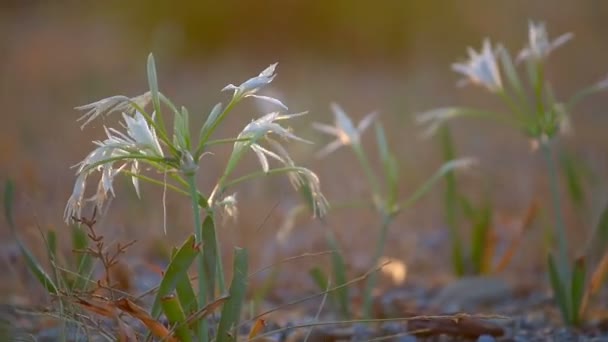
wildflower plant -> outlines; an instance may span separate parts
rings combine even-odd
[[[162,309],[182,339],[192,334],[202,341],[210,339],[210,328],[205,320],[200,318],[214,301],[217,291],[224,293],[228,291],[230,297],[225,300],[216,338],[220,341],[228,339],[238,320],[246,286],[247,266],[247,251],[236,248],[232,283],[229,289],[225,283],[220,247],[216,232],[218,214],[233,216],[237,211],[236,193],[230,192],[236,185],[251,179],[273,174],[287,174],[295,187],[305,186],[312,191],[311,204],[317,217],[326,213],[328,204],[320,189],[319,179],[311,170],[295,164],[281,143],[289,141],[309,143],[281,124],[307,113],[284,114],[288,107],[276,98],[257,94],[263,87],[271,83],[276,76],[276,63],[269,66],[258,75],[247,80],[239,85],[229,84],[222,91],[232,91],[231,99],[225,107],[221,102],[214,106],[195,137],[192,133],[189,111],[184,107],[177,107],[159,90],[154,59],[150,54],[147,66],[149,90],[137,97],[114,96],[77,108],[86,112],[79,120],[85,120],[82,128],[97,118],[117,112],[122,114],[123,128],[104,127],[106,136],[105,140],[93,142],[96,147],[77,166],[77,176],[73,192],[66,205],[65,214],[66,223],[79,218],[82,211],[89,203],[98,209],[107,208],[107,198],[115,195],[113,185],[115,178],[121,174],[131,178],[136,193],[140,197],[140,180],[156,184],[189,197],[192,205],[194,239],[190,238],[176,251],[161,283],[152,311],[154,317],[158,316]],[[252,120],[235,138],[213,140],[214,133],[237,104],[248,98],[266,101],[277,107],[277,111]],[[197,177],[204,168],[204,156],[217,144],[231,144],[233,148],[223,173],[210,193],[205,195],[197,186]],[[263,170],[233,180],[232,174],[248,151],[255,152]],[[195,299],[186,271],[196,259],[197,264],[198,286]],[[88,178],[96,172],[101,175],[94,196],[85,197]],[[158,177],[142,174],[144,169],[156,170]],[[177,307],[167,298],[175,293],[179,299]],[[271,168],[269,158],[279,162],[281,167]],[[167,129],[166,122],[172,115],[173,131]],[[185,319],[192,331],[184,330]],[[164,113],[167,108],[171,116]],[[196,325],[191,321],[197,317]],[[151,111],[146,109],[151,104]]]
[[[429,136],[435,134],[440,127],[453,118],[469,116],[491,119],[516,128],[532,141],[534,147],[541,149],[546,164],[551,189],[552,205],[555,218],[555,230],[557,241],[557,257],[549,255],[548,263],[551,283],[565,321],[570,324],[580,324],[580,309],[586,274],[585,263],[580,260],[571,265],[568,255],[568,241],[562,207],[558,181],[557,163],[554,157],[557,139],[570,128],[570,114],[574,107],[583,99],[608,88],[608,82],[603,80],[585,88],[575,94],[566,101],[559,100],[554,93],[552,85],[546,78],[546,64],[549,57],[554,51],[572,39],[574,34],[567,33],[550,40],[544,23],[529,22],[528,44],[519,52],[514,61],[508,50],[500,44],[493,45],[489,39],[485,39],[480,53],[469,47],[469,60],[452,64],[453,71],[465,76],[459,85],[471,84],[477,86],[498,97],[506,107],[507,112],[498,112],[466,107],[445,107],[421,113],[416,117],[419,124],[426,125],[425,135]],[[524,67],[527,79],[519,69]]]
[[[337,103],[331,103],[331,109],[334,115],[334,125],[318,123],[313,123],[313,128],[325,134],[333,136],[335,139],[320,150],[316,155],[322,159],[342,147],[348,146],[353,151],[360,165],[364,172],[371,191],[371,204],[380,218],[380,229],[373,254],[373,268],[378,265],[383,255],[389,228],[396,217],[404,210],[415,203],[432,189],[433,185],[451,171],[468,167],[474,161],[468,158],[449,160],[412,194],[404,200],[399,198],[399,168],[397,159],[390,149],[383,126],[377,119],[378,115],[375,111],[368,114],[356,125],[347,113]],[[348,296],[347,287],[339,287],[346,283],[345,262],[343,256],[339,254],[336,239],[328,229],[328,240],[333,250],[333,262],[334,282],[338,290],[333,301],[338,304],[341,314],[347,318],[352,317],[352,313],[348,305]],[[381,163],[382,176],[378,177],[362,144],[362,133],[374,123],[377,147]],[[371,317],[372,299],[372,292],[377,282],[377,274],[373,272],[367,277],[363,297],[363,316],[367,318]],[[313,269],[310,274],[322,290],[326,289],[328,282],[327,277],[321,273],[319,269]]]

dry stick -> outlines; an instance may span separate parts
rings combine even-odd
[[[487,319],[511,319],[509,317],[498,315],[472,315],[459,313],[452,315],[434,315],[428,316],[424,315],[398,318],[370,319],[347,320],[341,321],[331,321],[312,323],[306,323],[294,326],[290,326],[274,330],[254,337],[251,341],[285,331],[293,329],[300,328],[345,324],[366,323],[378,323],[402,321],[406,322],[414,320],[444,320],[448,319],[453,320],[458,320],[464,318]],[[430,330],[430,329],[425,328],[414,331],[417,333],[426,332]]]
[[[372,342],[383,341],[392,339],[396,337],[409,336],[414,336],[417,334],[427,333],[431,331],[431,330],[427,328],[428,329],[419,329],[411,331],[402,332],[388,335],[367,340],[367,342]]]
[[[608,272],[608,249],[603,256],[600,262],[592,274],[591,279],[583,297],[581,305],[579,311],[581,315],[586,311],[588,304],[589,298],[595,294],[600,288],[603,282],[604,278]]]
[[[313,321],[318,321],[319,318],[329,293],[327,292],[330,288],[331,284],[331,280],[328,280],[327,287],[326,285],[325,293],[322,299],[322,301],[313,319]],[[304,339],[304,342],[307,342],[311,334],[314,327],[310,327],[312,328],[308,329],[307,333]]]
[[[380,270],[385,266],[391,262],[389,260],[381,265],[375,268],[371,269],[362,275],[347,282],[338,286],[332,288],[328,290],[293,301],[268,310],[257,315],[252,318],[251,319],[240,324],[239,328],[249,321],[254,321],[268,314],[288,306],[295,305],[307,301],[337,290],[341,288],[346,287],[353,284],[364,280],[369,277],[369,275]]]
[[[333,250],[326,250],[328,251],[314,252],[306,252],[296,256],[288,257],[277,262],[264,267],[255,271],[248,276],[249,278],[254,276],[264,271],[284,263],[292,261],[301,258],[309,257],[320,256],[333,253],[335,251]]]
[[[524,234],[528,232],[531,228],[532,224],[538,213],[539,206],[537,200],[533,200],[527,210],[521,225],[521,229],[518,235],[513,239],[511,243],[508,247],[506,252],[502,256],[494,270],[495,273],[498,273],[505,269],[510,262],[514,255],[522,239]]]

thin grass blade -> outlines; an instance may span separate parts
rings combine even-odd
[[[155,119],[158,123],[158,127],[161,131],[162,135],[166,136],[167,134],[164,123],[163,117],[161,111],[161,106],[159,93],[158,80],[154,57],[151,52],[148,57],[147,65],[147,69],[148,83],[152,97],[152,101],[155,113]]]
[[[553,256],[549,254],[548,259],[548,267],[550,284],[551,284],[555,298],[559,307],[563,318],[565,322],[570,323],[571,312],[569,302],[569,293],[564,287],[564,283],[563,283],[557,267],[556,266]]]
[[[28,248],[17,238],[17,242],[21,253],[24,257],[28,268],[33,274],[42,286],[51,294],[58,295],[58,288],[57,286],[50,276],[46,273],[41,265]]]
[[[582,303],[586,288],[586,279],[587,271],[585,262],[584,258],[578,258],[574,264],[572,275],[571,294],[572,306],[571,319],[571,323],[577,327],[581,322],[582,312],[581,313]]]

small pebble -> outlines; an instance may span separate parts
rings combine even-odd
[[[495,338],[489,335],[482,335],[478,337],[477,342],[495,342],[496,340]]]
[[[418,341],[416,337],[411,335],[403,335],[405,336],[401,336],[396,340],[399,342],[416,342]]]

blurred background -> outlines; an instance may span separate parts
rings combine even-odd
[[[118,115],[96,121],[81,131],[75,107],[117,94],[134,96],[147,91],[145,62],[150,51],[155,54],[161,91],[190,111],[194,124],[201,124],[215,103],[229,99],[229,94],[219,92],[227,83],[239,84],[272,63],[279,62],[277,79],[262,93],[277,96],[294,111],[310,110],[310,115],[291,123],[300,136],[318,142],[314,147],[289,144],[295,160],[319,173],[324,192],[330,201],[364,198],[370,195],[351,151],[345,148],[320,161],[312,155],[329,140],[311,129],[311,121],[333,123],[329,103],[336,101],[356,120],[377,109],[400,164],[401,195],[405,198],[442,164],[438,141],[421,139],[412,115],[440,106],[464,104],[500,108],[480,87],[455,87],[460,76],[451,71],[450,64],[465,59],[468,45],[478,50],[485,36],[502,43],[514,54],[527,43],[528,20],[545,21],[551,38],[572,31],[576,37],[551,56],[548,73],[558,96],[566,98],[576,90],[602,79],[608,71],[608,2],[599,0],[484,1],[480,0],[444,1],[293,1],[154,1],[106,2],[5,0],[0,3],[0,179],[16,181],[18,233],[33,246],[42,246],[39,229],[67,229],[61,216],[75,179],[73,166],[93,148],[91,141],[103,138],[103,124],[116,125]],[[289,256],[326,249],[324,229],[334,229],[355,273],[368,270],[379,223],[371,211],[364,209],[334,210],[325,226],[300,216],[290,235],[280,242],[276,236],[290,209],[300,201],[285,179],[275,178],[251,182],[238,188],[240,215],[237,222],[226,222],[221,231],[227,257],[235,244],[252,249],[252,270]],[[521,218],[534,197],[543,201],[548,192],[543,164],[520,133],[485,122],[463,120],[451,124],[459,156],[475,156],[481,164],[459,177],[470,196],[490,195],[496,211],[495,225],[506,233]],[[115,183],[117,196],[107,216],[98,225],[106,235],[116,240],[139,240],[129,254],[142,255],[179,243],[191,232],[189,202],[171,193],[167,199],[168,233],[163,233],[162,189],[144,184],[142,200],[138,200],[127,178]],[[401,216],[390,232],[386,255],[404,262],[410,275],[436,274],[448,261],[447,236],[443,220],[440,183],[436,190]],[[606,175],[608,139],[606,134],[608,98],[599,94],[578,107],[573,118],[574,132],[563,141],[564,148],[579,158],[597,176]],[[218,137],[233,137],[261,110],[254,101],[246,101],[218,132]],[[228,147],[205,159],[199,183],[208,192],[223,169]],[[544,233],[539,230],[526,239],[512,269],[537,267],[531,262],[521,263],[530,255],[541,256],[538,243]],[[0,227],[4,254],[11,250],[11,235],[3,222]],[[307,287],[307,280],[286,273],[278,280]],[[365,146],[375,155],[375,141],[371,130],[364,135]],[[258,169],[255,158],[250,156],[243,170]],[[588,229],[573,220],[573,230]]]

